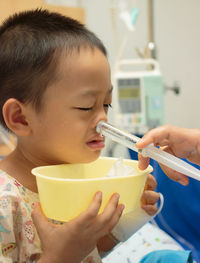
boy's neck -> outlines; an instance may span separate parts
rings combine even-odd
[[[35,165],[27,159],[26,160],[25,156],[19,151],[17,147],[13,152],[3,159],[0,163],[0,169],[1,169],[7,173],[12,177],[14,178],[25,187],[32,191],[37,193],[38,192],[37,187],[36,180],[35,176],[31,174],[31,170],[35,167]]]

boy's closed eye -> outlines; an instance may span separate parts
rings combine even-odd
[[[74,108],[80,110],[85,111],[89,111],[93,109],[93,107],[76,107]],[[107,108],[111,107],[112,109],[112,105],[110,104],[111,103],[107,104],[102,105],[106,108]]]

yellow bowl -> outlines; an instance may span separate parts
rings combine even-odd
[[[154,169],[150,166],[144,171],[139,170],[137,166],[139,162],[132,160],[123,160],[123,163],[132,167],[137,171],[137,175],[118,177],[105,177],[112,166],[117,159],[116,158],[102,157],[92,163],[84,164],[67,164],[57,165],[38,167],[33,169],[32,172],[36,177],[40,201],[44,214],[49,218],[65,222],[77,216],[82,212],[87,209],[94,195],[97,191],[101,191],[103,195],[102,205],[99,212],[102,212],[111,195],[116,192],[120,194],[120,202],[125,205],[124,213],[134,210],[140,199],[145,183],[148,174]]]

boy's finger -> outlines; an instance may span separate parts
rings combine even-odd
[[[45,216],[42,211],[39,203],[35,204],[34,203],[34,208],[35,207],[31,214],[33,222],[35,226],[39,236],[41,237],[39,238],[43,238],[44,237],[46,232],[47,232],[47,228],[48,224],[51,224],[48,221],[48,220]]]
[[[77,217],[73,220],[78,222],[76,223],[79,224],[82,226],[86,227],[91,224],[91,222],[95,219],[98,214],[99,210],[101,206],[102,200],[102,192],[97,192],[94,196],[92,201],[88,208]]]
[[[154,175],[153,177],[150,173],[147,178],[145,186],[145,190],[155,190],[157,186],[157,183],[154,177]]]
[[[142,195],[141,200],[142,204],[153,205],[157,203],[160,197],[161,196],[157,193],[153,191],[147,190],[148,191],[144,191]]]
[[[141,206],[143,210],[144,209],[147,214],[151,216],[155,215],[157,213],[158,209],[155,205],[143,205]]]
[[[125,207],[123,204],[122,204],[118,205],[118,206],[114,214],[109,222],[108,226],[106,227],[105,228],[105,233],[104,233],[105,235],[112,231],[112,230],[114,227],[118,222],[122,214]]]
[[[96,221],[97,224],[99,229],[100,229],[109,223],[112,218],[118,207],[118,204],[120,196],[118,193],[116,193],[112,195],[109,201],[104,209],[104,210],[98,217]]]

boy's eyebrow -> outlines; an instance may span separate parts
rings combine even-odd
[[[81,96],[88,97],[88,96],[92,97],[96,96],[97,92],[92,90],[87,90],[82,92],[78,95]],[[111,84],[111,87],[108,91],[109,94],[111,94],[113,90],[113,86]]]

